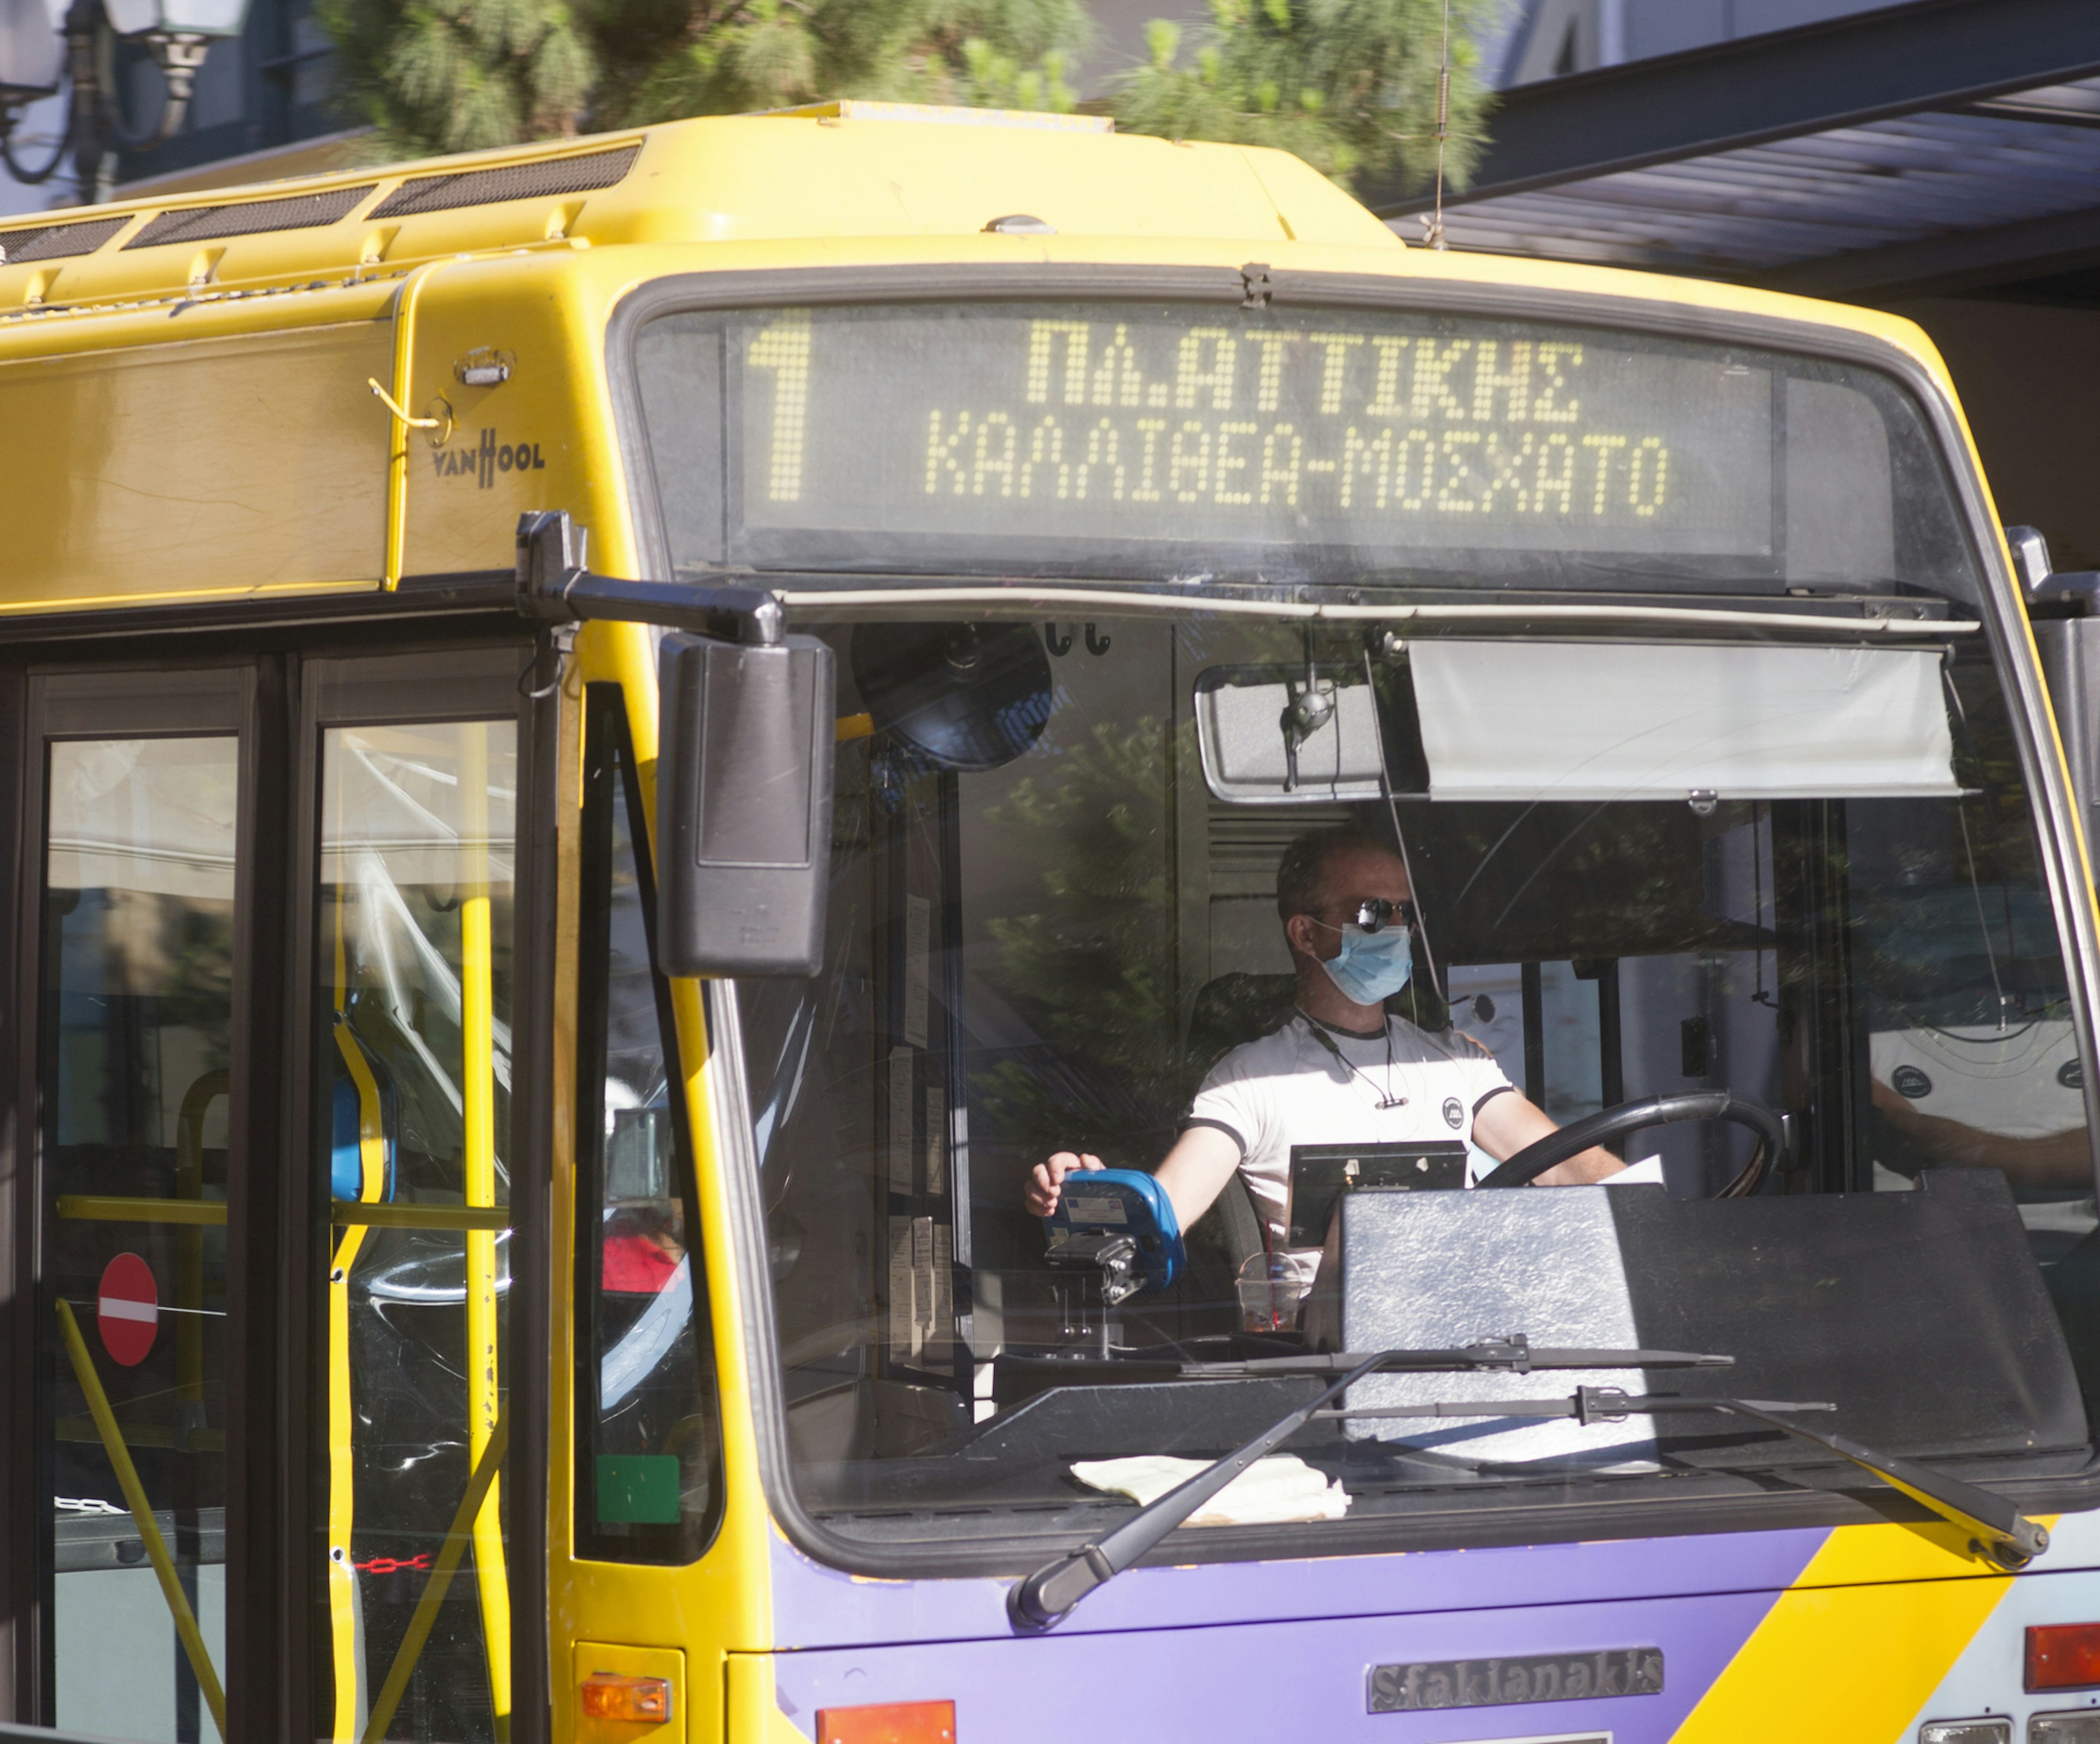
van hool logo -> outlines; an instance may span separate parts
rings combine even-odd
[[[481,430],[478,447],[443,448],[432,453],[437,477],[467,475],[477,477],[480,488],[491,488],[499,473],[545,469],[538,443],[501,444],[492,427]]]
[[[1641,1647],[1582,1654],[1392,1664],[1372,1667],[1367,1678],[1367,1710],[1371,1712],[1396,1712],[1620,1696],[1661,1694],[1664,1687],[1664,1655],[1658,1647]]]

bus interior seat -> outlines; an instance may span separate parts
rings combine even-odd
[[[1233,972],[1213,978],[1199,990],[1192,1008],[1185,1055],[1185,1106],[1220,1058],[1233,1049],[1269,1034],[1287,1020],[1295,1006],[1295,976]],[[1185,1308],[1222,1305],[1237,1317],[1236,1279],[1247,1260],[1266,1251],[1266,1230],[1243,1177],[1237,1170],[1211,1208],[1185,1235],[1189,1269],[1180,1289]]]
[[[396,1195],[396,1135],[399,1125],[393,1076],[386,1062],[347,1022],[339,1018],[335,1026],[336,1048],[333,1053],[329,1187],[333,1198],[352,1202],[364,1198],[363,1138],[368,1116],[367,1099],[375,1099],[377,1106],[371,1110],[382,1138],[382,1176],[377,1199],[390,1202]]]

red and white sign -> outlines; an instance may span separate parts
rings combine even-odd
[[[147,1357],[155,1340],[160,1313],[155,1279],[149,1265],[136,1253],[125,1252],[116,1256],[104,1271],[99,1289],[98,1319],[101,1339],[109,1356],[121,1366],[135,1367]]]

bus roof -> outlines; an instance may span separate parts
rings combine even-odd
[[[743,241],[805,237],[927,237],[977,233],[1006,220],[1026,233],[1151,239],[1233,239],[1255,246],[1303,242],[1398,249],[1400,241],[1379,220],[1301,161],[1277,151],[1116,135],[1098,119],[844,102],[770,115],[700,119],[613,134],[100,207],[64,210],[0,230],[0,311],[339,275],[469,252],[575,241],[588,243]]]
[[[492,576],[508,569],[518,514],[558,505],[591,528],[609,573],[635,572],[624,468],[605,453],[610,406],[591,334],[639,285],[690,275],[821,271],[948,285],[951,271],[1043,269],[1064,298],[1164,269],[1207,273],[1212,294],[1255,296],[1270,275],[1340,275],[1339,285],[1402,278],[1469,292],[1506,285],[1590,299],[1635,328],[1646,306],[1679,329],[1724,311],[1873,335],[1908,352],[1946,389],[1943,367],[1921,332],[1899,316],[1709,281],[1412,247],[1303,161],[1276,151],[1117,135],[1090,119],[844,104],[796,113],[699,119],[585,139],[51,214],[0,230],[0,465],[32,513],[0,578],[0,622],[116,605],[389,589],[412,576]]]
[[[800,264],[816,244],[830,263],[975,257],[983,243],[1022,244],[1042,260],[1266,264],[1538,286],[1814,320],[1878,335],[1943,368],[1924,335],[1903,317],[1718,281],[1407,245],[1384,223],[1303,161],[1282,151],[1115,134],[1106,118],[845,100],[762,114],[696,119],[599,135],[62,210],[0,227],[0,354],[9,353],[8,329],[51,313],[208,302],[269,290],[338,289],[394,279],[421,263],[469,256],[629,245],[717,245],[722,265]]]

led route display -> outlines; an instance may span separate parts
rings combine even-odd
[[[755,556],[842,550],[837,534],[858,554],[995,549],[1010,540],[1068,541],[1074,550],[1353,547],[1365,561],[1405,563],[1410,550],[1609,552],[1758,559],[1773,550],[1773,374],[1720,352],[1617,333],[1436,317],[1116,306],[1083,309],[980,306],[770,311],[727,328],[729,543]]]

